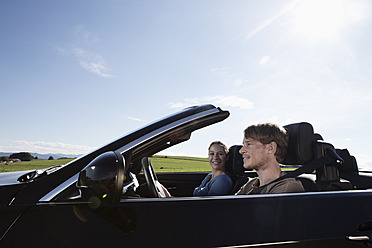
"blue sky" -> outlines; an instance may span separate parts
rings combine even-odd
[[[301,121],[311,122],[316,132],[338,148],[347,148],[357,158],[360,168],[372,168],[371,134],[372,78],[372,35],[372,2],[367,0],[311,1],[276,0],[229,1],[225,0],[185,1],[148,0],[138,1],[84,1],[17,0],[0,2],[0,80],[2,119],[1,123],[0,152],[25,151],[43,153],[55,152],[74,154],[86,153],[148,123],[188,106],[209,103],[230,111],[231,115],[226,121],[195,133],[189,141],[164,153],[207,157],[208,143],[218,139],[230,145],[242,143],[242,131],[247,125],[268,121],[284,125]]]

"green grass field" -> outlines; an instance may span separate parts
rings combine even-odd
[[[150,158],[156,173],[181,172],[207,172],[212,171],[208,161],[208,158],[187,157],[173,156],[161,156],[155,155]],[[0,163],[0,173],[3,172],[19,171],[40,169],[58,165],[64,165],[75,159],[70,159],[63,159],[49,160],[37,159],[30,161],[19,162],[6,164],[4,163]],[[282,170],[293,170],[293,168],[282,168]]]
[[[208,158],[181,157],[173,156],[154,156],[150,158],[155,171],[156,172],[190,172],[211,171],[211,168],[208,161]]]
[[[157,173],[166,172],[192,172],[207,171],[211,171],[211,169],[207,158],[182,157],[172,156],[154,156],[150,158],[154,168]],[[2,163],[0,165],[0,172],[20,171],[27,170],[33,170],[38,169],[45,168],[57,165],[64,165],[75,159],[64,159],[50,160],[36,159],[31,161],[26,161],[6,164]]]
[[[37,159],[33,159],[35,160],[19,162],[11,163],[7,164],[3,163],[0,164],[0,172],[20,171],[27,170],[33,170],[38,169],[45,168],[57,165],[63,165],[75,159],[63,159],[51,160]]]

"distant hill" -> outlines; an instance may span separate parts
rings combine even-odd
[[[29,153],[34,157],[38,157],[38,159],[48,159],[51,155],[54,159],[65,158],[74,158],[82,156],[82,154],[77,155],[67,154],[59,154],[61,153],[53,154],[45,154],[33,153]],[[12,154],[17,152],[10,153],[0,152],[0,157],[4,156],[8,156],[8,157]]]

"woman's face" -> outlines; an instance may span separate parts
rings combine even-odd
[[[217,144],[215,144],[211,146],[209,150],[209,162],[212,168],[212,172],[214,170],[218,170],[225,171],[225,162],[226,164],[227,155],[225,152],[224,148]]]

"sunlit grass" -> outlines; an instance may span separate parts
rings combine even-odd
[[[189,157],[173,156],[160,156],[156,155],[151,157],[149,157],[156,173],[183,172],[207,172],[212,171],[208,161],[208,158]],[[31,161],[27,161],[11,163],[7,164],[3,163],[0,164],[0,172],[22,171],[27,170],[32,170],[46,168],[58,165],[64,165],[75,159],[71,158],[72,159],[59,159],[53,160],[35,159]],[[286,167],[281,170],[292,170],[295,168]]]
[[[3,163],[0,164],[0,172],[22,171],[27,170],[32,170],[46,168],[53,166],[66,164],[75,159],[71,158],[69,159],[59,159],[53,160],[35,159],[30,161],[26,161],[10,163],[7,164]]]
[[[155,171],[155,172],[159,173],[166,172],[199,172],[212,171],[210,166],[207,158],[184,157],[168,156],[154,156],[150,158]]]
[[[154,156],[150,158],[153,166],[157,173],[165,172],[163,173],[172,172],[190,172],[211,171],[211,169],[207,158],[184,157],[172,156]],[[68,163],[74,159],[61,159],[53,160],[35,159],[31,161],[27,161],[11,163],[7,164],[3,163],[0,164],[0,172],[21,171],[28,170],[32,170],[46,168],[57,165],[63,165]]]

